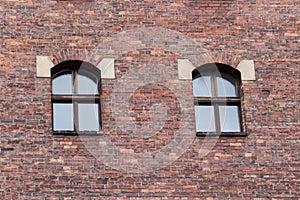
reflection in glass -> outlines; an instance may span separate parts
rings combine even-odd
[[[78,113],[79,120],[79,131],[98,131],[99,129],[98,104],[88,104],[80,103],[79,102],[78,107],[79,115]]]
[[[69,103],[55,103],[54,102],[53,107],[54,131],[64,130],[69,131],[75,130],[74,129],[74,123],[73,108],[73,104]]]
[[[86,76],[78,74],[77,78],[78,82],[78,94],[98,94],[98,93],[97,82],[96,84],[93,80]]]
[[[210,97],[212,96],[211,89],[211,77],[209,76],[203,76],[198,78],[197,78],[193,80],[193,92],[194,96],[199,97]]]
[[[213,106],[195,106],[195,112],[196,124],[196,128],[197,132],[215,132],[216,130],[215,125],[214,110]]]
[[[221,127],[221,131],[224,132],[238,132],[240,131],[239,114],[238,110],[238,106],[219,106],[219,110]]]
[[[225,97],[233,97],[237,96],[236,93],[235,85],[226,79],[219,77],[217,77],[217,84],[218,96]]]
[[[59,76],[52,80],[52,93],[55,94],[72,94],[72,76],[69,72],[69,74],[64,74]]]

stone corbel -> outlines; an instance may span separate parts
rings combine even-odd
[[[36,70],[37,68],[36,75],[38,77],[51,77],[51,69],[54,65],[52,61],[49,56],[36,56]],[[97,66],[97,67],[101,72],[101,78],[104,79],[115,79],[114,59],[112,58],[103,58],[99,63]]]

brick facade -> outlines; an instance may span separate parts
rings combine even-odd
[[[29,1],[2,0],[0,6],[0,135],[0,199],[95,199],[102,198],[162,199],[198,199],[300,199],[299,102],[300,4],[299,0],[261,0],[253,1],[229,0],[133,1],[128,0],[110,1]],[[36,59],[38,55],[50,56],[54,64],[67,60],[83,60],[96,65],[104,58],[115,58],[115,79],[102,79],[102,129],[97,136],[65,136],[52,134],[51,78],[36,78]],[[248,135],[244,137],[226,137],[214,138],[196,137],[193,106],[192,80],[178,80],[177,59],[188,59],[196,66],[209,62],[220,62],[236,67],[241,60],[255,60],[256,80],[242,82],[243,100],[242,104],[244,125]]]

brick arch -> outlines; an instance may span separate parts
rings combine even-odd
[[[208,51],[208,56],[209,62],[214,63],[225,63],[235,68],[237,67],[241,59],[240,57],[236,55],[231,52],[215,51]]]
[[[54,65],[56,65],[64,61],[71,60],[78,60],[87,61],[88,59],[88,51],[85,49],[63,49],[63,50],[55,52],[50,56],[49,56]],[[95,65],[98,63],[91,63]]]

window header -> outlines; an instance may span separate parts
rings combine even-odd
[[[202,76],[210,76],[214,74],[216,75],[220,74],[226,74],[232,76],[232,78],[239,81],[239,83],[240,85],[241,75],[240,71],[228,65],[220,63],[208,63],[198,67],[192,71],[192,78],[195,79]]]
[[[53,79],[65,71],[71,70],[74,71],[79,71],[84,73],[88,73],[88,75],[89,75],[99,80],[100,80],[101,76],[101,72],[98,68],[91,64],[87,62],[78,60],[68,60],[58,64],[52,68],[51,69],[51,75],[52,79]]]

